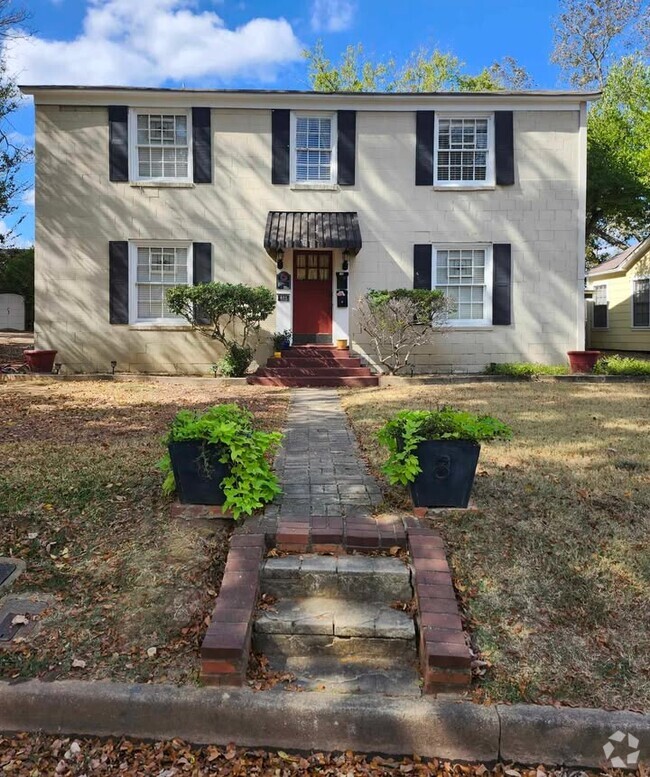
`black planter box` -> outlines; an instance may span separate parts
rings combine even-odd
[[[472,489],[480,451],[480,444],[467,440],[433,440],[420,442],[414,452],[418,459],[422,470],[410,486],[411,497],[416,507],[467,507]]]
[[[221,487],[222,480],[230,474],[230,467],[219,461],[219,452],[218,447],[199,440],[189,440],[170,443],[168,447],[179,500],[182,504],[221,505],[225,502],[225,496]]]

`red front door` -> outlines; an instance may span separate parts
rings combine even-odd
[[[332,252],[295,252],[294,257],[293,327],[294,340],[295,344],[306,343],[332,343]]]

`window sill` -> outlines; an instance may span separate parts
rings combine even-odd
[[[292,183],[290,186],[291,190],[313,190],[334,191],[338,191],[340,187],[338,184],[324,183],[309,183]]]
[[[452,323],[447,322],[446,327],[449,331],[479,332],[492,331],[495,327],[491,324],[465,324],[455,325]]]
[[[642,325],[634,326],[634,325],[630,327],[631,331],[638,331],[636,330],[646,331],[650,330],[650,325]]]
[[[182,189],[195,188],[195,184],[190,181],[181,181],[177,182],[167,181],[131,181],[129,186],[137,188],[177,188]]]
[[[490,184],[486,185],[434,185],[432,190],[443,192],[443,191],[452,192],[457,192],[461,191],[465,192],[480,191],[494,191],[497,189],[496,185]]]
[[[180,323],[177,324],[169,322],[171,323],[161,323],[157,324],[143,323],[135,323],[129,324],[129,330],[138,331],[193,331],[192,327],[188,324]]]

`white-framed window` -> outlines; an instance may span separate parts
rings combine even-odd
[[[432,286],[441,290],[454,304],[454,308],[449,315],[449,324],[453,326],[484,326],[492,324],[492,246],[483,245],[446,245],[434,246],[432,254]]]
[[[192,243],[182,241],[134,241],[129,243],[129,252],[130,304],[129,317],[130,323],[169,324],[185,323],[185,319],[174,315],[169,309],[166,299],[166,291],[175,285],[192,284]]]
[[[599,284],[593,286],[593,327],[606,329],[608,326],[608,307],[607,284]]]
[[[130,177],[131,181],[188,182],[192,180],[191,112],[187,110],[139,110],[133,109],[131,113],[129,124],[130,130]]]
[[[435,186],[452,188],[493,186],[495,182],[494,165],[494,119],[492,114],[472,115],[436,114],[435,120],[434,145]]]
[[[291,182],[298,184],[332,185],[337,181],[336,160],[337,126],[336,113],[292,113],[290,125],[291,143]]]
[[[633,278],[632,299],[632,327],[646,328],[650,327],[650,277]]]

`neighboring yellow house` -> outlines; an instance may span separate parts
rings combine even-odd
[[[588,322],[588,347],[605,350],[628,351],[650,351],[650,237],[635,246],[629,248],[590,271],[587,276],[587,288],[592,294],[592,302],[589,307]]]

